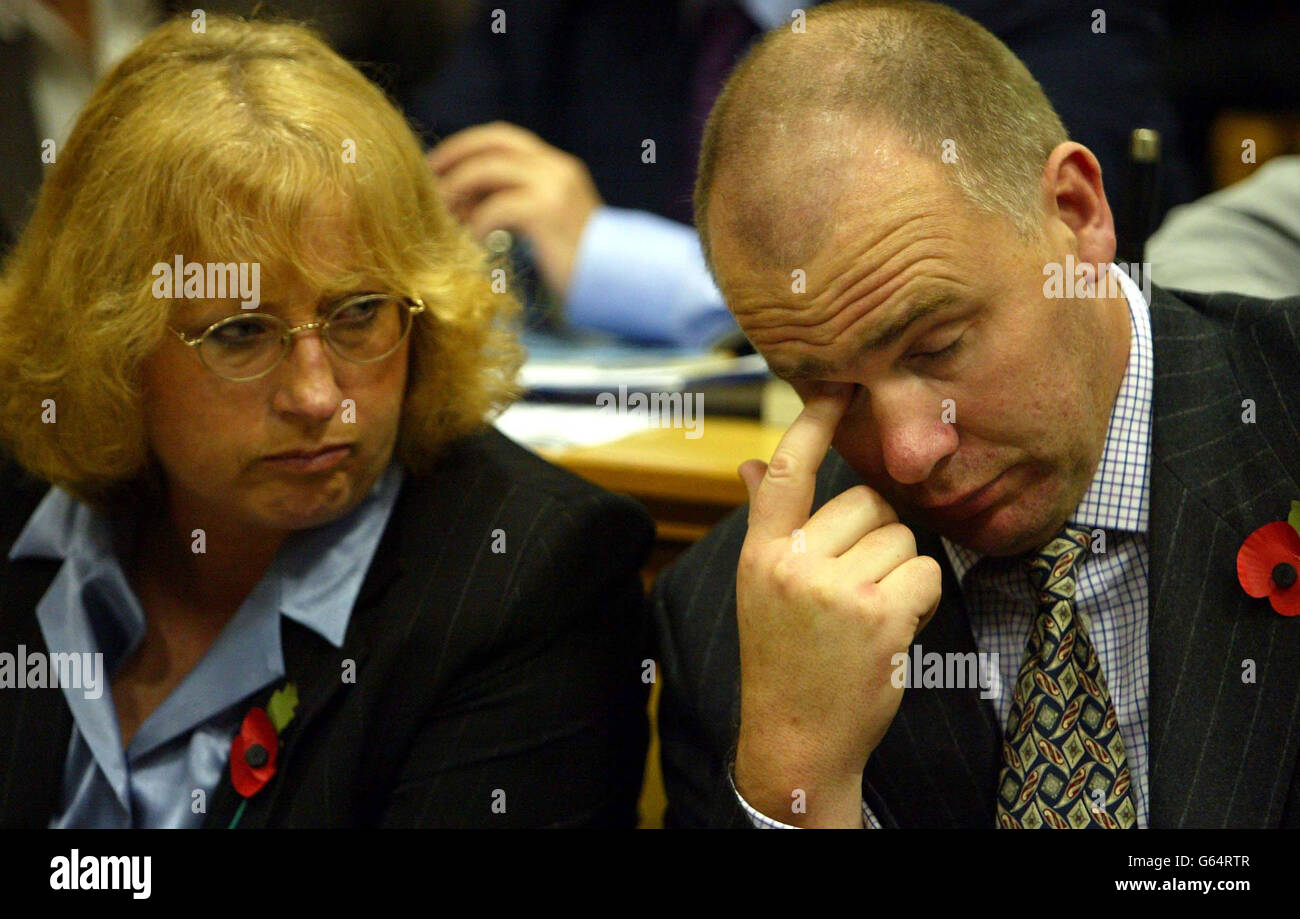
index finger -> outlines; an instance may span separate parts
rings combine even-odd
[[[808,521],[815,492],[816,474],[832,442],[834,433],[848,406],[853,386],[843,384],[828,387],[808,398],[801,413],[790,426],[774,451],[751,502],[749,517],[749,531],[761,537],[785,538]]]
[[[536,143],[541,143],[540,139],[523,128],[504,122],[494,122],[464,129],[444,139],[426,153],[426,162],[435,173],[441,175],[464,159],[492,150],[521,151],[529,149]]]

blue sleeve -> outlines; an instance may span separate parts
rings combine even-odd
[[[695,229],[650,213],[604,206],[594,212],[587,222],[580,244],[566,305],[567,321],[576,326],[613,333],[635,340],[702,348],[737,330],[705,264]]]

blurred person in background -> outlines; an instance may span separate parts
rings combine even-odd
[[[30,213],[43,173],[60,151],[79,110],[99,80],[152,28],[168,16],[179,16],[199,27],[193,6],[170,0],[0,0],[0,177],[0,254],[16,239]],[[411,88],[430,79],[463,25],[471,0],[373,0],[363,6],[343,0],[217,0],[201,4],[202,14],[269,15],[312,23],[340,54],[358,64],[403,105]]]
[[[790,0],[628,0],[614,4],[595,0],[506,0],[479,4],[455,52],[436,80],[414,93],[409,110],[436,143],[428,158],[454,211],[481,238],[501,228],[521,237],[546,294],[572,324],[646,341],[696,347],[739,340],[736,327],[703,263],[690,212],[696,158],[705,117],[734,61],[762,30],[799,27],[801,13],[817,4]],[[1133,127],[1155,128],[1164,138],[1163,206],[1188,198],[1176,121],[1160,89],[1158,58],[1166,28],[1161,4],[1144,0],[1098,11],[1092,0],[955,0],[949,5],[975,19],[1007,43],[1040,82],[1073,137],[1095,151],[1109,183],[1118,188]]]
[[[0,827],[516,826],[633,825],[646,744],[641,566],[654,536],[646,513],[517,447],[489,425],[515,393],[517,301],[493,291],[488,254],[448,215],[406,122],[378,89],[305,28],[208,18],[204,33],[177,19],[154,30],[98,86],[49,172],[30,221],[0,274],[0,737]],[[57,687],[17,660],[86,660],[83,671]]]
[[[1259,297],[1276,298],[1300,295],[1300,156],[1282,156],[1269,160],[1248,178],[1194,202],[1174,208],[1148,242],[1145,254],[1155,281],[1194,291],[1231,291]]]

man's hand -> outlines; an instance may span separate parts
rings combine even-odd
[[[917,555],[914,537],[879,494],[864,485],[855,487],[830,500],[810,518],[816,475],[849,402],[852,386],[838,386],[807,398],[802,412],[787,431],[767,465],[752,459],[739,468],[750,496],[748,527],[736,577],[741,678],[741,722],[735,769],[736,789],[759,811],[793,826],[861,826],[861,782],[866,762],[896,715],[904,690],[892,684],[893,655],[907,651],[915,636],[938,608],[942,571],[935,559]]]
[[[501,121],[457,131],[428,152],[426,159],[438,179],[440,189],[453,212],[481,240],[494,229],[506,229],[527,237],[534,247],[538,269],[549,288],[561,299],[566,299],[583,230],[591,213],[603,203],[583,161],[551,146],[527,130]]]

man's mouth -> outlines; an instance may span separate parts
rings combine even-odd
[[[983,511],[1005,495],[1009,475],[1015,467],[1011,467],[983,484],[964,492],[955,492],[935,498],[927,498],[917,502],[917,506],[928,512],[939,513],[949,516],[972,516]]]

